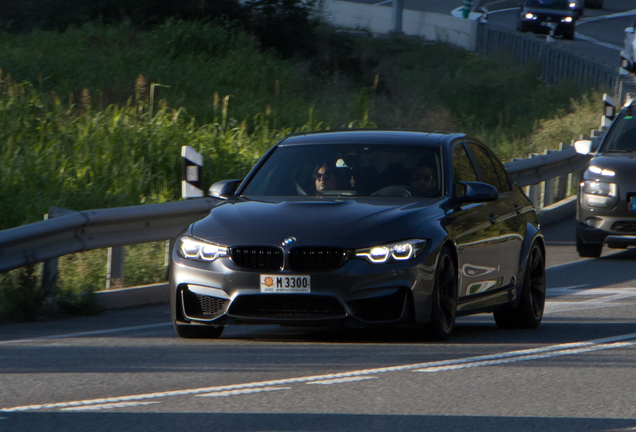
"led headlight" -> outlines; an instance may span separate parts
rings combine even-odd
[[[607,209],[612,208],[617,205],[619,193],[617,184],[591,180],[587,180],[581,184],[582,190],[582,203],[584,207],[591,208]]]
[[[567,23],[571,23],[573,20],[573,18],[571,17],[566,17],[562,19],[561,22]]]
[[[218,258],[227,257],[228,253],[227,247],[213,244],[192,239],[194,238],[184,236],[179,239],[179,245],[178,252],[181,257],[198,261],[211,262]]]
[[[370,263],[379,264],[394,261],[403,261],[415,258],[423,251],[427,240],[414,239],[395,243],[367,248],[359,249],[355,251],[355,256],[358,257],[367,259]]]
[[[570,4],[569,2],[569,7],[572,9],[576,8],[576,3],[572,2]]]
[[[534,15],[535,14],[530,13],[526,13],[525,15],[525,19],[530,20],[534,20],[538,18]]]
[[[615,172],[611,170],[605,169],[600,168],[595,166],[590,166],[589,169],[590,172],[596,174],[610,177],[614,177],[615,176]]]

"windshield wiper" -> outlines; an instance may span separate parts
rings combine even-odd
[[[636,152],[636,149],[611,149],[606,152],[608,153],[627,153]]]

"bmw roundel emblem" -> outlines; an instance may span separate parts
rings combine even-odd
[[[284,246],[288,246],[292,244],[296,241],[296,238],[294,237],[287,237],[289,238],[285,238],[282,242],[283,247]]]

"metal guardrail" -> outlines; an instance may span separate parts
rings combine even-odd
[[[493,26],[478,25],[476,51],[485,57],[494,52],[503,50],[509,52],[518,63],[525,63],[531,60],[538,60],[540,64],[540,78],[551,84],[557,84],[564,80],[571,80],[577,83],[581,88],[591,86],[595,88],[607,87],[615,91],[620,80],[618,71],[594,59],[567,50],[555,44],[550,44],[536,36]],[[622,100],[618,96],[616,100]]]
[[[0,231],[0,273],[52,259],[69,254],[91,250],[171,239],[176,237],[183,229],[213,208],[220,201],[212,198],[204,198],[194,200],[148,205],[82,211],[6,230]]]

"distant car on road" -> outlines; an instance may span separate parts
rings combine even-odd
[[[624,64],[622,66],[626,69],[632,72],[636,72],[636,20],[632,26],[625,29],[624,46],[623,50],[620,53],[621,59]]]
[[[600,257],[604,243],[611,248],[625,248],[636,245],[636,101],[631,101],[614,120],[596,152],[592,152],[592,140],[582,140],[575,142],[576,152],[583,154],[591,154],[592,158],[581,180],[578,191],[576,248],[581,257]]]
[[[553,35],[562,37],[570,40],[574,39],[575,31],[575,22],[578,15],[570,4],[577,4],[569,0],[524,0],[520,7],[517,25],[517,31],[526,32],[530,31],[535,33],[550,34],[551,30],[554,30]]]
[[[179,337],[219,337],[226,325],[246,324],[319,325],[365,327],[421,327],[432,339],[448,339],[458,315],[493,312],[497,325],[504,328],[536,328],[542,320],[545,298],[545,246],[532,202],[512,180],[494,153],[475,139],[462,134],[367,130],[303,134],[287,137],[268,151],[244,179],[215,183],[209,190],[220,202],[209,214],[191,225],[176,241],[170,268],[171,317]]]

